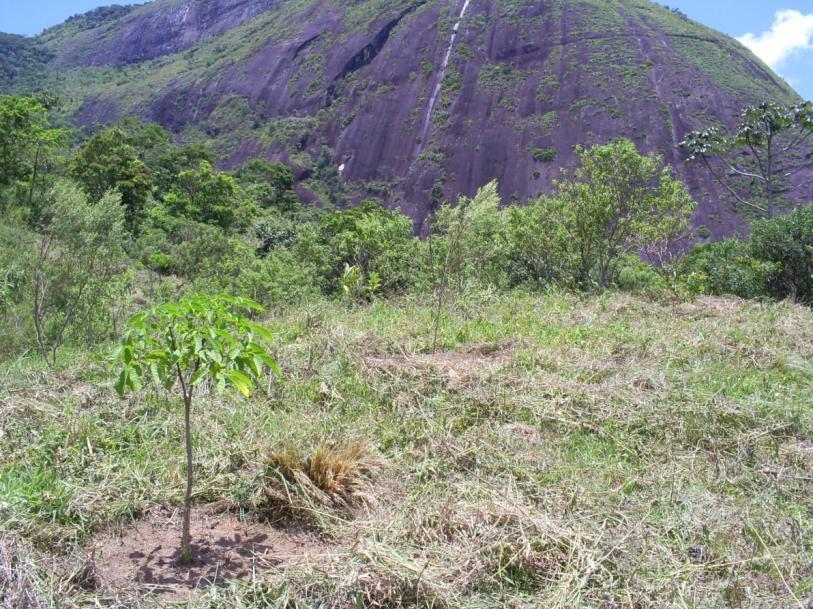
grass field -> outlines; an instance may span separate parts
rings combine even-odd
[[[28,356],[0,367],[0,602],[4,608],[189,606],[197,608],[326,607],[549,608],[807,608],[813,595],[813,313],[799,306],[713,299],[667,304],[621,294],[592,297],[475,293],[453,303],[442,325],[440,350],[431,354],[432,303],[407,298],[353,308],[323,301],[272,314],[268,320],[284,375],[249,401],[200,394],[195,411],[196,519],[263,531],[266,555],[240,559],[251,567],[236,582],[215,573],[219,585],[164,579],[161,586],[110,584],[110,572],[127,572],[126,562],[150,559],[118,552],[116,542],[147,522],[163,522],[173,533],[183,496],[182,411],[176,400],[155,389],[125,401],[117,400],[103,355],[72,354],[53,372]]]

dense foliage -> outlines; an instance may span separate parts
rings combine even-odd
[[[303,303],[318,296],[360,301],[413,292],[435,295],[439,316],[449,292],[462,293],[471,287],[496,289],[561,287],[589,291],[613,288],[681,297],[704,292],[813,301],[810,275],[813,222],[808,210],[756,223],[750,240],[703,245],[678,260],[673,255],[687,238],[694,201],[659,155],[643,155],[626,139],[579,150],[580,166],[562,176],[551,193],[522,206],[502,205],[496,182],[486,185],[473,197],[439,204],[426,238],[416,238],[410,218],[371,199],[347,208],[319,208],[301,203],[295,174],[285,164],[253,159],[231,171],[219,170],[216,156],[201,145],[178,146],[163,128],[132,119],[87,133],[73,134],[53,127],[48,115],[59,101],[45,94],[38,97],[0,96],[0,202],[3,208],[0,235],[0,307],[4,313],[0,352],[4,357],[34,348],[53,364],[62,345],[105,343],[137,304],[179,298],[188,293],[227,293],[268,305]],[[325,153],[322,166],[341,193],[341,178]]]

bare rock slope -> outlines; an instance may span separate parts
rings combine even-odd
[[[339,169],[352,194],[374,194],[411,215],[419,229],[438,202],[455,193],[468,194],[497,177],[506,200],[522,201],[543,192],[575,158],[574,147],[626,135],[646,151],[662,151],[690,186],[701,204],[696,221],[718,237],[739,227],[739,221],[706,177],[685,164],[676,145],[688,131],[712,123],[728,123],[744,104],[767,100],[796,101],[797,94],[738,42],[647,0],[192,0],[159,0],[141,6],[100,9],[45,32],[36,39],[48,58],[47,85],[64,95],[78,124],[110,121],[131,114],[155,120],[187,140],[208,140],[231,166],[253,156],[285,160],[305,179],[326,162]]]

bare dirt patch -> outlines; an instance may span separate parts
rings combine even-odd
[[[193,515],[192,527],[193,551],[193,566],[184,568],[179,564],[180,513],[163,513],[151,515],[130,528],[100,538],[95,545],[99,582],[102,588],[112,592],[126,592],[131,591],[150,592],[166,598],[187,598],[192,591],[220,585],[229,580],[242,580],[247,581],[269,569],[316,560],[327,552],[326,546],[311,534],[299,529],[283,529],[257,522],[243,521],[230,513]]]

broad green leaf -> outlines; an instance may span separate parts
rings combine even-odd
[[[248,327],[254,332],[269,342],[273,341],[273,336],[269,330],[260,325],[256,324],[248,324]]]
[[[122,368],[115,386],[116,391],[120,397],[124,397],[126,390],[128,386],[129,372],[130,368],[126,366]]]
[[[238,390],[246,398],[250,397],[251,390],[254,386],[248,376],[236,370],[232,370],[227,373],[226,377]]]

